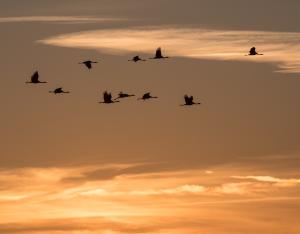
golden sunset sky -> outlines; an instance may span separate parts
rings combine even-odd
[[[300,197],[300,91],[300,1],[294,0],[82,0],[0,0],[1,67],[0,118],[0,234],[241,234],[300,234]],[[121,91],[137,95],[112,105],[101,105],[102,94],[106,89],[115,96]],[[128,62],[135,54],[147,59],[152,57],[157,47],[162,47],[163,52],[169,59],[136,63]],[[39,85],[25,84],[35,70],[39,71],[41,80],[49,83]],[[182,107],[184,94],[193,95],[199,106]],[[135,100],[147,91],[160,98],[145,102]],[[91,71],[78,63],[89,59],[99,61]],[[49,91],[61,86],[71,94],[53,95]],[[245,56],[253,45],[265,56]]]

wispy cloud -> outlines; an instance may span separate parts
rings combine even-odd
[[[103,18],[87,16],[18,16],[14,17],[0,17],[0,23],[13,23],[38,22],[42,22],[67,23],[96,23],[103,22],[118,21],[123,20],[125,19],[116,18],[112,18],[106,17],[108,18]]]
[[[102,196],[113,197],[122,195],[125,196],[153,196],[200,194],[204,195],[229,194],[238,194],[240,195],[270,191],[270,183],[280,187],[296,186],[300,183],[300,179],[283,179],[270,176],[232,176],[222,172],[207,173],[207,171],[196,170],[168,171],[148,171],[142,172],[147,164],[140,164],[115,164],[87,166],[82,167],[52,168],[29,168],[5,170],[0,170],[0,181],[2,189],[0,191],[0,201],[19,200],[28,199],[31,197],[39,196],[48,199],[63,199],[72,198],[78,196]],[[231,179],[250,180],[246,182],[237,182]],[[109,176],[103,176],[103,172],[109,174]],[[200,174],[203,179],[198,179]]]
[[[232,176],[232,178],[241,179],[247,179],[254,180],[262,182],[265,182],[274,183],[276,186],[287,187],[293,186],[300,185],[300,179],[294,179],[296,178],[288,179],[283,179],[270,176]]]
[[[134,29],[124,29],[87,31],[57,36],[40,41],[45,44],[66,47],[92,49],[100,50],[101,52],[114,54],[139,53],[153,53],[157,46],[162,46],[165,53],[171,56],[185,57],[202,59],[225,60],[247,61],[256,62],[268,62],[276,64],[281,72],[300,72],[300,33],[278,32],[250,31],[235,31],[213,30],[194,28],[153,28],[143,29],[138,28]],[[254,57],[246,56],[251,46],[256,46],[259,52],[263,53],[266,55]]]
[[[124,222],[116,220],[107,219],[103,217],[90,217],[86,218],[74,218],[62,219],[36,220],[35,222],[13,223],[0,224],[0,233],[45,233],[49,232],[70,233],[76,232],[93,233],[94,231],[104,233],[146,233],[156,231],[160,229],[159,225],[155,224],[148,224],[144,223],[136,224],[133,222]]]
[[[296,196],[297,187],[282,188],[273,184],[292,183],[291,179],[284,180],[278,177],[264,176],[231,176],[233,171],[238,175],[245,171],[238,168],[212,168],[214,173],[207,173],[208,169],[178,170],[171,171],[151,169],[150,164],[135,163],[131,164],[114,164],[76,167],[0,169],[0,202],[2,211],[0,223],[0,233],[45,234],[49,232],[56,232],[61,234],[104,233],[159,233],[163,234],[194,233],[199,233],[199,230],[220,234],[231,228],[223,225],[225,216],[231,222],[240,218],[241,206],[246,206],[252,203],[282,202],[287,204],[300,202],[299,197]],[[241,221],[251,222],[261,227],[261,223],[252,220],[247,212]],[[216,230],[214,226],[217,214],[220,218],[222,229]],[[202,217],[203,223],[195,222],[195,217]],[[103,176],[103,172],[107,173],[111,176]],[[255,216],[255,212],[249,211],[251,215]],[[211,225],[206,226],[206,222],[210,222]],[[230,210],[226,209],[230,204]]]

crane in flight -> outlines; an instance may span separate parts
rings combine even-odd
[[[183,106],[188,106],[195,105],[199,105],[202,103],[195,103],[193,100],[194,98],[195,97],[186,95],[184,96],[185,104],[180,105]]]
[[[103,94],[103,102],[99,102],[99,103],[104,104],[110,104],[115,103],[120,101],[113,100],[112,97],[111,93],[108,93],[106,90]]]
[[[119,91],[118,97],[113,100],[115,100],[123,98],[126,98],[136,96],[134,94],[130,94],[124,93],[121,91],[120,93]]]
[[[127,61],[130,61],[135,62],[135,63],[139,61],[146,61],[146,60],[141,58],[137,55],[138,56],[135,56],[131,59]]]
[[[54,91],[49,91],[49,93],[54,93],[55,95],[58,94],[71,93],[68,91],[64,91],[62,87],[60,87],[53,90]]]
[[[138,100],[145,100],[143,101],[155,98],[159,98],[155,96],[151,96],[150,92],[147,92],[149,93],[145,93],[141,98],[138,98]]]
[[[159,49],[158,47],[155,53],[155,56],[152,58],[149,59],[161,59],[170,58],[166,56],[164,56],[162,55],[162,51],[160,46]]]
[[[254,47],[252,47],[249,52],[248,56],[262,55],[264,54],[261,54],[257,53],[256,48]]]
[[[79,64],[82,64],[86,66],[89,70],[92,69],[92,64],[99,63],[96,61],[87,60],[87,61],[80,62]]]
[[[32,74],[30,81],[26,82],[27,83],[37,84],[42,83],[46,83],[48,82],[42,81],[40,81],[39,78],[39,73],[40,72],[36,71]]]

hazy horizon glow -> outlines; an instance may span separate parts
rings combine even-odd
[[[145,166],[141,164],[111,165],[58,168],[29,168],[0,171],[0,181],[3,187],[0,193],[0,199],[3,217],[0,221],[0,231],[8,233],[31,233],[50,231],[59,231],[59,233],[75,233],[83,231],[90,233],[97,231],[105,233],[150,233],[154,231],[160,233],[179,233],[183,230],[187,230],[192,233],[197,232],[216,233],[210,226],[216,221],[214,214],[221,216],[228,212],[226,207],[231,204],[232,217],[223,217],[227,221],[219,223],[219,228],[230,231],[230,225],[238,219],[239,207],[265,202],[276,203],[300,200],[300,196],[292,195],[294,190],[300,189],[296,182],[287,187],[278,186],[271,184],[291,181],[291,179],[282,179],[269,176],[247,176],[245,168],[229,172],[227,168],[214,168],[214,173],[207,173],[203,170],[184,170],[160,172],[136,173],[130,170]],[[254,218],[250,210],[244,218],[244,222],[255,224],[260,231],[266,228],[259,219]],[[110,178],[101,178],[104,170],[107,174],[114,171],[115,175]],[[205,215],[205,223],[197,218]],[[241,173],[241,176],[232,176],[231,173]],[[251,181],[247,179],[254,179],[257,181]]]

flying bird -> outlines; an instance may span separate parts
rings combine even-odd
[[[68,91],[64,91],[62,87],[60,87],[53,90],[54,91],[49,91],[49,93],[60,94],[67,93],[71,93]]]
[[[141,59],[138,55],[136,56],[135,56],[131,59],[127,61],[130,61],[136,62],[141,61],[147,61],[145,59]]]
[[[123,98],[126,98],[136,96],[133,94],[129,94],[121,92],[119,92],[118,97],[113,100],[115,100]]]
[[[35,84],[42,83],[48,83],[44,81],[40,81],[39,79],[39,75],[38,71],[35,71],[31,77],[31,80],[28,82],[25,83],[31,83]]]
[[[92,64],[99,63],[96,61],[87,60],[87,61],[80,62],[79,64],[84,64],[89,70],[92,69]]]
[[[163,56],[162,53],[161,47],[157,48],[155,55],[153,58],[149,58],[152,59],[163,59],[168,58],[170,57]]]
[[[109,94],[106,90],[103,94],[103,100],[105,101],[101,102],[98,102],[104,104],[109,104],[119,102],[119,101],[112,100],[112,96],[110,92]]]
[[[154,98],[158,98],[159,97],[151,96],[150,92],[147,92],[149,93],[145,93],[141,98],[138,98],[138,100],[145,100],[143,101]]]
[[[186,95],[184,96],[185,104],[181,105],[182,106],[188,106],[195,105],[199,105],[202,103],[196,103],[193,101],[194,97],[192,96],[188,97],[190,96]]]
[[[264,54],[261,54],[257,53],[256,48],[254,47],[252,47],[249,52],[248,56],[262,55]]]

